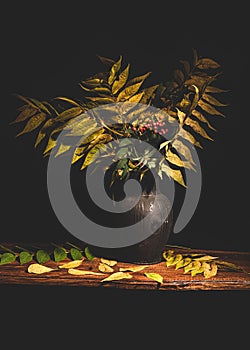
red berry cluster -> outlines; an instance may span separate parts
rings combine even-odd
[[[156,122],[148,123],[142,126],[140,126],[137,130],[137,127],[132,127],[132,130],[135,131],[139,130],[137,131],[143,132],[147,130],[151,130],[152,131],[156,134],[157,133],[163,134],[167,134],[169,130],[168,128],[164,127],[167,124],[163,121],[158,121]]]

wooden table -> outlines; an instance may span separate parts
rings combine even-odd
[[[193,277],[189,274],[184,274],[182,269],[175,270],[174,267],[166,267],[165,260],[157,264],[150,265],[145,269],[139,272],[132,272],[133,278],[109,282],[100,282],[106,276],[93,275],[77,276],[71,275],[64,269],[59,269],[58,266],[64,262],[71,261],[67,258],[65,261],[57,263],[51,260],[43,265],[57,269],[54,271],[39,275],[27,273],[27,269],[30,263],[22,265],[17,261],[4,265],[0,265],[0,284],[5,285],[27,285],[70,286],[108,288],[115,288],[139,290],[178,290],[250,290],[250,253],[246,252],[229,251],[209,250],[189,249],[188,253],[203,253],[207,255],[217,256],[221,259],[235,264],[241,267],[245,271],[225,271],[219,270],[216,276],[206,279],[200,274]],[[91,261],[85,260],[80,268],[85,270],[98,271],[99,257]],[[147,278],[144,274],[146,272],[152,272],[157,273],[163,276],[163,283],[161,284]],[[114,267],[115,273],[120,267],[135,266],[139,266],[121,262]],[[186,253],[187,249],[174,248],[175,253]],[[10,247],[16,244],[9,244]]]

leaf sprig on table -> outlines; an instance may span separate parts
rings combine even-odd
[[[240,267],[232,263],[219,259],[219,257],[209,255],[205,255],[200,253],[184,253],[180,254],[180,253],[175,254],[174,250],[171,249],[163,252],[163,258],[165,259],[167,267],[173,267],[177,270],[182,268],[184,274],[190,273],[192,277],[196,276],[198,274],[202,274],[206,278],[210,278],[217,275],[218,269],[247,272]]]
[[[4,252],[0,256],[0,265],[3,265],[17,261],[22,265],[30,262],[33,260],[37,261],[37,263],[42,264],[52,260],[52,261],[59,262],[68,258],[72,260],[79,260],[83,258],[83,256],[90,260],[94,258],[88,247],[82,248],[76,246],[70,242],[66,242],[66,244],[62,245],[51,243],[52,248],[49,250],[42,249],[42,247],[32,246],[27,248],[16,245],[15,247],[15,251],[7,247],[0,245],[0,249]]]

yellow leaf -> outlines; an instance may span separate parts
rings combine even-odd
[[[124,272],[116,272],[110,275],[106,278],[101,281],[102,282],[115,281],[125,279],[129,279],[133,277],[131,274]]]
[[[146,277],[155,281],[161,284],[163,283],[163,278],[160,274],[156,273],[152,273],[148,272],[150,273],[145,273],[145,275]]]
[[[126,84],[128,78],[130,66],[129,63],[126,68],[119,74],[118,79],[119,80],[114,81],[112,88],[112,93],[115,94]]]
[[[144,93],[142,98],[140,102],[145,104],[148,103],[151,98],[152,98],[155,91],[158,87],[160,85],[156,85],[143,89],[143,91]]]
[[[212,106],[201,99],[200,101],[199,99],[198,106],[201,108],[206,112],[212,115],[216,115],[225,117],[224,116],[224,114],[223,114],[219,111],[217,110]]]
[[[180,159],[178,155],[172,152],[170,148],[168,148],[166,152],[166,159],[171,163],[180,167],[184,167],[183,161]]]
[[[71,147],[71,145],[68,145],[60,144],[59,148],[56,154],[55,153],[55,157],[56,157],[68,151]]]
[[[99,263],[98,267],[99,271],[100,271],[104,273],[110,273],[111,271],[111,274],[114,270],[112,267],[104,263]]]
[[[9,124],[13,124],[18,123],[24,121],[29,118],[33,116],[36,112],[37,114],[37,109],[34,109],[34,108],[30,106],[26,106],[19,114],[17,118],[12,122]]]
[[[42,113],[39,113],[29,119],[26,125],[22,131],[18,134],[15,136],[17,137],[23,134],[30,132],[34,130],[39,126],[40,126],[42,122],[46,119],[46,114],[44,112],[40,112]]]
[[[161,170],[169,177],[170,177],[175,181],[177,182],[184,187],[186,187],[182,174],[180,170],[176,170],[171,168],[165,164],[163,163],[161,166]]]
[[[141,271],[147,267],[149,266],[147,265],[142,265],[140,266],[133,266],[122,268],[121,268],[118,270],[123,272],[125,271],[136,272],[137,272]]]
[[[196,275],[204,272],[204,269],[202,265],[200,267],[195,269],[191,270],[191,275],[192,277],[196,276]]]
[[[196,140],[191,133],[190,133],[186,130],[185,130],[182,128],[181,127],[178,133],[178,136],[188,141],[196,146],[200,148],[202,148],[202,147],[198,141],[196,141]]]
[[[204,93],[202,95],[202,99],[203,99],[213,105],[218,106],[227,106],[227,104],[222,103],[216,99],[212,96],[208,94]]]
[[[206,124],[207,124],[208,127],[212,130],[216,131],[216,130],[200,112],[196,110],[193,110],[192,113],[193,117],[194,116],[202,122]]]
[[[147,77],[152,73],[150,72],[149,72],[145,74],[137,77],[135,77],[128,81],[127,86],[129,86],[139,83],[143,83]]]
[[[194,258],[194,260],[205,261],[210,261],[218,258],[218,257],[207,255],[205,255],[200,257]]]
[[[128,99],[129,102],[138,103],[140,102],[144,94],[144,92],[139,92],[141,93],[136,94]]]
[[[110,97],[86,97],[86,98],[99,104],[115,103],[113,102],[115,102],[114,98]]]
[[[28,268],[28,272],[30,273],[39,274],[47,273],[55,270],[55,269],[47,267],[43,265],[36,263],[32,264],[30,264]]]
[[[186,266],[190,264],[192,260],[192,259],[188,257],[186,258],[185,258],[176,263],[176,265],[175,269],[178,269]]]
[[[213,140],[199,124],[198,122],[189,117],[185,120],[185,124],[191,127],[195,132],[199,134],[205,138],[209,140]]]
[[[97,144],[93,147],[90,150],[87,154],[84,161],[82,166],[81,169],[82,170],[84,169],[89,165],[98,157],[99,151],[101,149],[105,149],[105,144],[101,143],[99,144]]]
[[[64,111],[57,116],[57,117],[53,120],[57,122],[58,121],[63,122],[61,121],[66,121],[79,115],[83,112],[83,111],[82,107],[73,107]]]
[[[177,83],[179,85],[180,85],[184,82],[185,78],[183,73],[180,69],[176,69],[175,71],[174,69],[174,75],[173,73],[174,79]]]
[[[115,266],[117,263],[118,262],[114,260],[110,260],[103,258],[101,258],[100,261],[105,264],[109,266]]]
[[[111,85],[112,85],[115,79],[117,74],[121,67],[122,57],[123,56],[120,56],[117,62],[115,62],[111,68],[110,73],[108,80],[108,84]]]
[[[143,82],[140,82],[135,84],[124,88],[119,94],[117,98],[117,100],[118,102],[123,100],[127,100],[137,93],[141,86]]]
[[[187,146],[177,138],[173,141],[172,145],[176,150],[179,154],[181,154],[186,160],[188,162],[192,164],[194,164],[194,163],[191,152],[188,146]]]
[[[227,92],[230,90],[224,90],[214,86],[208,85],[205,90],[205,92],[212,93],[218,93]]]
[[[215,69],[220,67],[220,64],[215,61],[215,60],[208,58],[203,58],[199,59],[197,64],[197,68],[204,70],[211,69]]]
[[[67,263],[65,263],[61,265],[59,265],[59,268],[63,269],[67,269],[79,267],[82,264],[83,260],[82,258],[81,260],[77,260],[71,261]]]
[[[190,73],[190,63],[186,60],[180,60],[180,62],[183,66],[187,75]]]
[[[47,145],[43,154],[45,155],[46,154],[50,151],[56,146],[57,143],[58,142],[50,137],[48,141]]]
[[[73,136],[82,136],[84,137],[84,135],[92,135],[92,133],[90,132],[96,131],[97,122],[94,121],[90,118],[86,118],[80,121],[78,119],[77,122],[74,123],[69,125],[68,127],[70,131],[69,134]],[[82,139],[84,140],[84,138]]]
[[[74,275],[82,276],[83,275],[102,275],[102,276],[105,274],[101,273],[95,272],[87,270],[81,270],[73,268],[69,268],[71,269],[68,269],[68,273]]]
[[[72,161],[71,163],[73,164],[77,162],[78,160],[84,156],[84,153],[85,147],[77,147],[75,151],[73,156]]]
[[[61,100],[69,103],[77,107],[78,107],[82,108],[79,103],[69,98],[65,97],[62,97],[60,96],[53,99],[57,100]]]
[[[204,271],[204,276],[205,278],[209,278],[215,276],[217,273],[217,269],[218,271],[217,265],[214,263],[209,264],[207,263],[203,263]]]
[[[193,270],[199,269],[201,266],[201,262],[197,261],[193,261],[191,262],[187,265],[184,268],[184,274],[185,274]]]
[[[180,125],[183,125],[184,120],[186,116],[186,113],[182,112],[181,110],[177,109],[177,115],[180,122]]]

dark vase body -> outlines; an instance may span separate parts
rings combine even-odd
[[[156,193],[155,183],[153,178],[148,175],[141,184],[142,190],[142,194],[137,204],[120,220],[123,225],[129,226],[138,222],[140,231],[145,232],[145,221],[141,220],[152,210],[152,206],[154,206],[154,214],[150,223],[152,234],[147,238],[136,244],[120,248],[105,248],[94,246],[90,246],[91,251],[95,256],[127,262],[141,264],[152,264],[160,262],[162,259],[162,254],[171,233],[173,225],[173,214],[170,202],[164,194]],[[122,182],[112,188],[112,197],[118,200],[124,196],[123,187],[124,184]],[[162,222],[162,211],[167,212],[166,218],[159,227],[159,221]],[[133,200],[133,196],[127,196],[124,201],[126,203]],[[154,229],[155,226],[158,229]]]

